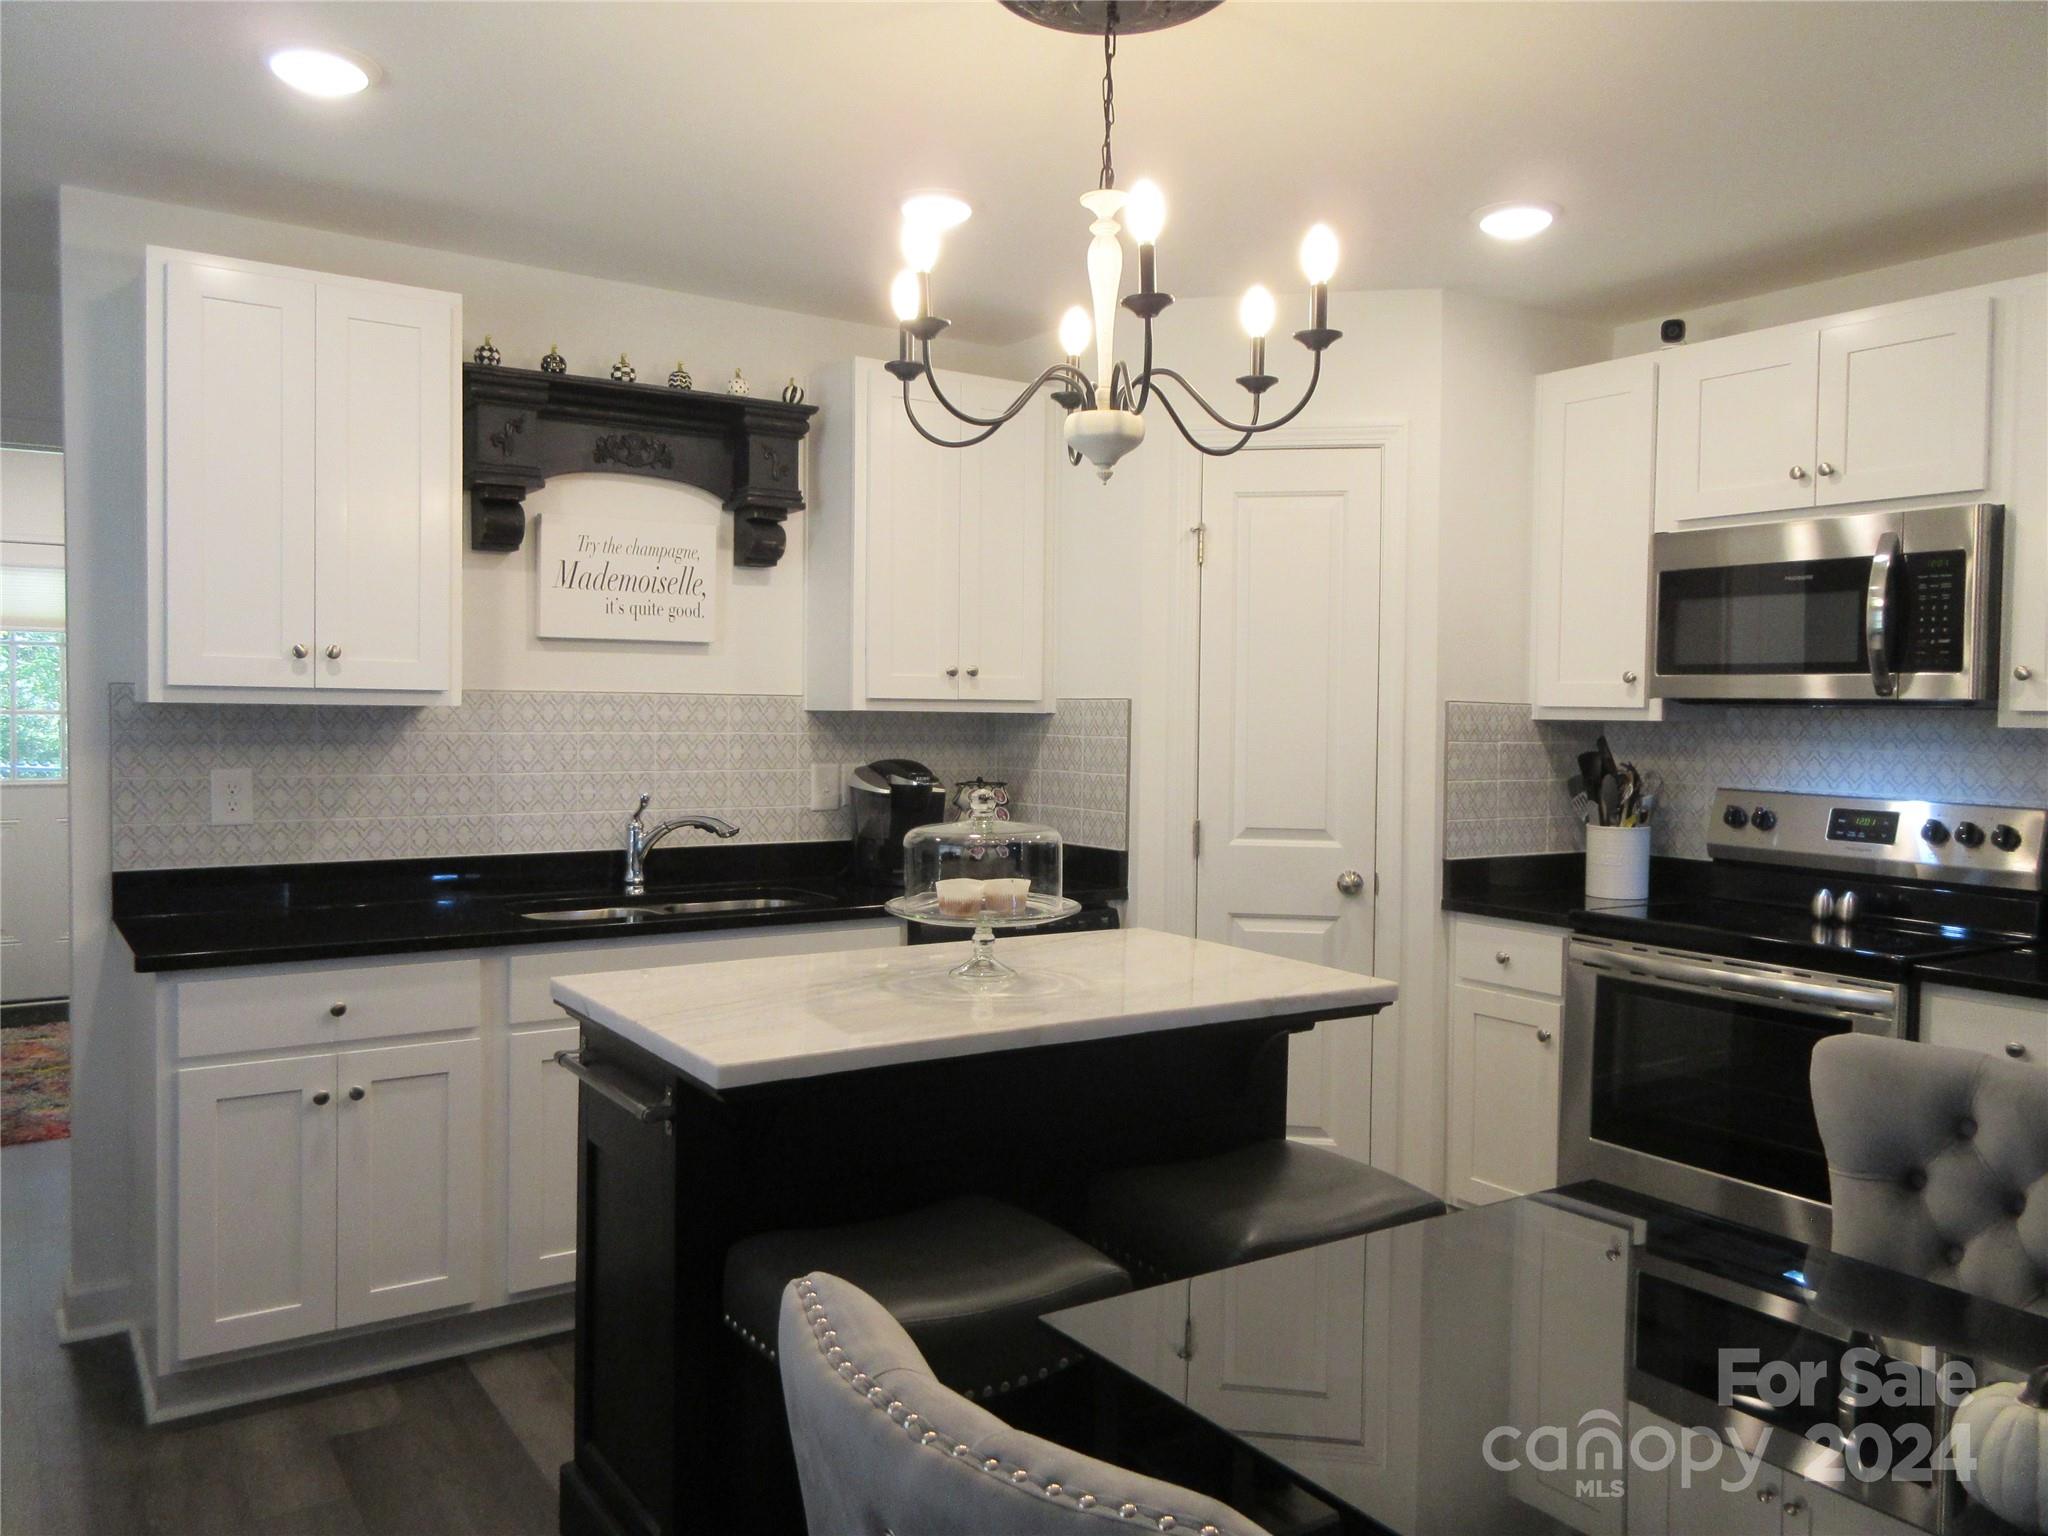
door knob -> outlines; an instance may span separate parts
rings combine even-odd
[[[365,1089],[360,1086],[352,1086],[348,1091],[348,1096],[351,1101],[361,1101],[365,1096]]]
[[[325,654],[328,659],[333,660],[339,659],[342,653],[340,644],[331,644],[326,647]]]
[[[1807,477],[1808,472],[1803,466],[1795,465],[1790,468],[1789,473],[1790,478],[1795,481],[1804,481]]]
[[[1363,890],[1364,878],[1358,870],[1346,870],[1337,878],[1336,885],[1339,892],[1347,896],[1355,896]]]
[[[309,647],[302,643],[291,646],[291,654],[294,659],[306,659],[309,654]]]
[[[2024,664],[2017,664],[2013,670],[2014,679],[2021,682],[2029,681],[2033,675],[2032,669]]]
[[[1816,473],[1823,477],[1832,477],[1836,472],[1833,465],[1826,461],[1821,461],[1816,466]]]
[[[1623,682],[1628,685],[1634,685],[1638,679],[1638,674],[1633,670],[1624,670],[1622,677]]]

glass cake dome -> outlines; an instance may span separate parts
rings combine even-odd
[[[961,820],[916,826],[904,838],[904,895],[886,904],[891,913],[910,920],[973,930],[974,946],[970,959],[949,974],[971,981],[992,981],[1016,974],[992,956],[995,929],[1033,927],[1073,915],[1080,905],[1062,896],[1062,836],[1051,827],[1009,819],[993,787],[977,787],[969,793],[967,814]]]

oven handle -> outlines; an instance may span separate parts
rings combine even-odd
[[[1666,958],[1602,954],[1597,959],[1582,955],[1577,962],[1592,969],[1618,972],[1647,979],[1669,981],[1712,992],[1766,1000],[1807,1012],[1829,1012],[1846,1009],[1885,1018],[1896,1013],[1896,998],[1890,990],[1809,981],[1785,976],[1761,977]]]
[[[1873,691],[1878,698],[1890,698],[1896,693],[1897,679],[1889,664],[1891,613],[1891,588],[1894,568],[1902,551],[1898,534],[1888,531],[1880,536],[1876,553],[1873,557],[1866,595],[1865,625],[1867,650]]]

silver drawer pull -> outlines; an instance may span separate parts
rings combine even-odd
[[[2028,1055],[2027,1047],[2018,1041],[2011,1041],[2005,1047],[2005,1053],[2012,1059],[2023,1059]]]
[[[633,1080],[596,1062],[585,1060],[578,1050],[562,1050],[554,1054],[554,1061],[603,1098],[629,1114],[639,1123],[656,1123],[675,1119],[676,1109],[671,1092],[664,1092],[659,1099],[650,1100],[632,1091]]]
[[[1511,964],[1511,956],[1509,952],[1505,950],[1501,950],[1496,952],[1493,958],[1498,965],[1505,966]]]

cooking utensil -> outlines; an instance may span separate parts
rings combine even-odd
[[[1622,785],[1618,776],[1610,774],[1603,777],[1600,782],[1599,805],[1602,826],[1612,827],[1621,825]]]

